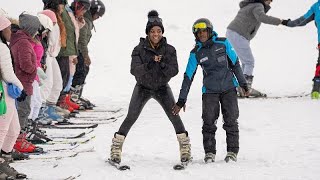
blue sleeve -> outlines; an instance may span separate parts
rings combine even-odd
[[[181,88],[178,101],[184,104],[186,103],[187,98],[193,79],[193,78],[196,73],[197,68],[198,64],[196,57],[196,55],[193,51],[190,55],[187,66],[186,71],[184,74],[184,77]]]
[[[306,14],[300,17],[299,18],[292,21],[289,21],[287,25],[289,27],[304,26],[313,20],[314,20],[315,14],[315,10],[317,3],[315,4],[310,8]]]
[[[224,42],[224,43],[226,47],[226,51],[228,58],[232,65],[231,66],[233,72],[239,84],[242,85],[246,84],[246,81],[241,67],[239,61],[238,57],[234,49],[228,39],[227,38]],[[236,82],[235,84],[237,84]]]
[[[233,65],[235,65],[238,59],[238,57],[235,50],[234,49],[228,39],[227,38],[224,42],[224,43],[226,47],[226,52]]]

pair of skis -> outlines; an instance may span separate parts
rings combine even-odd
[[[121,171],[130,170],[130,166],[121,164],[121,163],[116,162],[110,159],[108,159],[107,162],[112,166],[116,168],[116,169]],[[176,170],[182,170],[186,169],[186,168],[191,161],[186,161],[188,162],[182,162],[173,166],[173,169]]]

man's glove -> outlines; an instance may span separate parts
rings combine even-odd
[[[291,21],[291,19],[286,19],[288,20],[282,20],[281,24],[285,26],[287,26],[289,21]]]
[[[250,88],[249,88],[247,83],[240,85],[240,87],[242,91],[241,93],[240,91],[240,95],[243,96],[248,96],[250,92]]]
[[[20,102],[24,101],[26,99],[27,95],[25,91],[23,90],[22,89],[20,97],[17,98],[17,101]]]

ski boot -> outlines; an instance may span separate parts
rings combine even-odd
[[[121,160],[122,147],[125,139],[125,136],[115,133],[114,138],[113,137],[112,142],[110,154],[110,158],[109,160],[116,163],[120,164]]]
[[[0,170],[0,180],[15,180],[15,178],[11,176],[9,176]]]
[[[314,82],[312,91],[311,96],[312,99],[320,99],[320,77],[315,77],[313,80]]]
[[[227,154],[224,160],[228,163],[231,159],[233,161],[236,162],[237,160],[237,153],[231,152],[227,152]]]
[[[15,179],[24,179],[28,176],[22,173],[17,172],[14,168],[9,166],[9,165],[5,160],[0,158],[0,172],[2,172],[7,175],[13,177]]]
[[[187,133],[180,133],[182,134],[177,134],[177,138],[179,143],[180,151],[180,158],[181,162],[190,162],[192,160],[191,153],[191,148],[190,139],[187,135]]]
[[[204,162],[206,163],[210,163],[215,162],[215,154],[213,153],[206,153],[204,158]]]
[[[29,155],[27,154],[21,153],[17,151],[14,149],[13,150],[11,154],[11,156],[14,162],[15,161],[24,160],[29,159]]]

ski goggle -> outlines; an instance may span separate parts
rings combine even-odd
[[[150,17],[149,16],[148,21],[152,23],[155,22],[162,22],[162,19],[158,17]]]
[[[201,29],[206,29],[207,28],[207,24],[203,22],[198,22],[200,23],[196,23],[193,27],[193,33],[195,33],[199,31]]]

